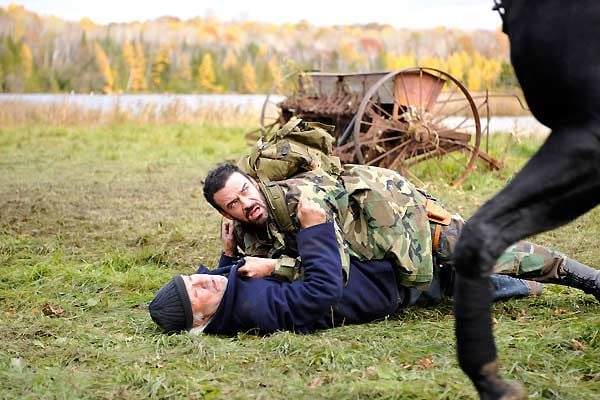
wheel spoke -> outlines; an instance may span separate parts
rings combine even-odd
[[[393,119],[392,115],[378,104],[369,100],[369,103],[367,103],[371,106],[365,110],[367,114],[370,114],[370,111],[374,111],[374,109],[378,109],[379,110],[384,114],[390,118],[388,119]],[[375,114],[378,115],[380,114]]]
[[[448,115],[446,115],[442,114],[443,109],[445,108],[447,104],[451,102],[452,99],[457,92],[458,88],[458,86],[454,85],[449,97],[445,100],[443,101],[441,106],[439,110],[436,110],[436,114],[442,116],[441,119],[445,119]],[[433,117],[432,122],[434,122],[437,120]]]
[[[376,163],[380,160],[386,157],[395,152],[401,152],[401,150],[411,142],[407,140],[396,146],[379,155],[375,158],[369,161],[367,165],[372,165]]]
[[[438,85],[441,80],[442,82],[441,75],[438,73],[436,73],[436,80],[435,84],[430,91],[429,96],[427,100],[427,105],[432,102],[433,95],[435,91],[434,88]],[[446,84],[445,79],[442,87]],[[429,111],[432,112],[432,110]]]
[[[470,105],[467,101],[466,104],[453,112],[452,116],[459,116],[462,111],[470,108]],[[445,119],[451,116],[452,115],[446,115],[436,118],[432,119],[432,123],[437,123],[444,119]],[[472,112],[471,115],[466,114],[468,115],[464,118],[468,119],[469,117],[473,117],[473,116]]]

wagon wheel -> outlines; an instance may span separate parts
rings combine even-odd
[[[279,103],[281,100],[281,96],[288,97],[292,94],[298,92],[300,86],[299,82],[301,70],[295,70],[280,78],[271,88],[266,97],[261,108],[260,119],[260,125],[259,130],[261,135],[266,136],[272,131],[274,127],[283,125],[292,115],[284,115],[285,111],[280,110]]]
[[[384,167],[397,170],[408,177],[423,183],[439,178],[456,186],[461,184],[469,173],[475,168],[481,140],[481,129],[479,115],[474,101],[464,86],[457,80],[445,72],[432,68],[416,67],[392,72],[382,78],[367,91],[358,109],[353,134],[353,143],[348,145],[347,151],[353,152],[356,162]]]

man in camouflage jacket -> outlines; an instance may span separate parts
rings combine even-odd
[[[347,164],[338,178],[317,169],[276,183],[283,191],[288,214],[291,218],[293,227],[284,232],[274,221],[273,212],[255,182],[232,165],[225,164],[210,171],[205,181],[204,194],[207,200],[226,217],[236,221],[232,224],[225,222],[222,233],[226,247],[225,255],[234,257],[242,254],[246,256],[246,264],[238,272],[250,277],[274,275],[293,281],[302,277],[302,268],[297,259],[295,237],[299,226],[295,212],[300,197],[313,200],[325,210],[334,226],[343,270],[348,278],[350,260],[388,260],[395,268],[398,283],[404,286],[427,290],[435,276],[443,275],[444,279],[434,279],[434,284],[443,286],[437,290],[451,294],[453,272],[450,259],[457,238],[464,223],[460,216],[453,215],[449,224],[440,227],[436,246],[432,246],[436,223],[430,222],[425,205],[425,196],[397,172],[381,168]],[[543,282],[559,283],[577,287],[577,282],[565,278],[564,270],[569,263],[593,275],[597,270],[578,263],[553,250],[526,242],[519,242],[508,249],[498,261],[494,272],[520,276]],[[534,282],[529,282],[533,292],[541,290]]]

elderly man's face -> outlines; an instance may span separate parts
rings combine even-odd
[[[221,209],[221,214],[227,218],[255,225],[261,225],[265,224],[268,218],[268,210],[263,196],[253,181],[241,174],[235,171],[227,180],[224,186],[214,194],[213,198],[215,202]]]
[[[204,320],[210,318],[217,311],[227,285],[227,278],[219,275],[197,274],[191,275],[182,275],[191,304],[193,314],[202,314]],[[202,324],[202,320],[194,320],[193,328]]]

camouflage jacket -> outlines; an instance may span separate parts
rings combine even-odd
[[[397,268],[399,283],[413,287],[423,287],[428,285],[432,277],[432,249],[430,228],[422,194],[409,182],[395,171],[359,165],[346,165],[340,177],[334,177],[320,170],[310,171],[278,183],[285,193],[288,210],[296,229],[291,233],[281,233],[270,217],[267,229],[236,223],[236,237],[238,244],[246,255],[279,258],[275,273],[291,280],[302,278],[302,272],[296,259],[297,255],[295,235],[300,226],[296,216],[297,203],[301,196],[312,199],[323,207],[334,224],[343,267],[347,275],[351,257],[361,260],[389,259]]]

